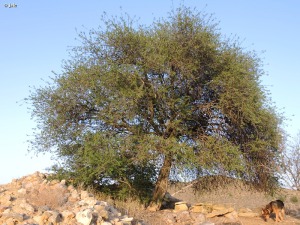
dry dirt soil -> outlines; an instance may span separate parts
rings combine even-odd
[[[251,211],[256,212],[260,214],[262,208],[271,201],[278,199],[283,200],[285,204],[285,209],[286,213],[284,221],[279,223],[275,222],[274,218],[270,218],[266,223],[260,216],[252,218],[240,217],[233,221],[224,217],[219,217],[208,219],[206,220],[216,224],[217,225],[265,225],[269,224],[292,225],[300,225],[300,191],[296,191],[285,189],[281,189],[275,192],[272,196],[264,193],[249,189],[243,185],[237,184],[223,186],[214,190],[195,192],[191,185],[185,184],[173,185],[169,188],[169,193],[173,196],[192,205],[196,203],[209,203],[226,205],[229,207],[233,207],[237,212],[241,209],[251,209]],[[152,225],[160,225],[160,221],[159,219],[164,213],[163,211],[153,212],[142,211],[136,212],[136,216]]]

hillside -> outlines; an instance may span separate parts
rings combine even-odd
[[[46,175],[38,172],[37,173],[14,180],[10,183],[0,186],[0,224],[5,225],[29,224],[32,225],[65,225],[86,225],[95,224],[104,225],[128,225],[132,224],[133,218],[123,215],[116,209],[105,201],[97,200],[94,195],[84,190],[80,190],[76,189],[72,186],[67,186],[64,180],[59,182],[54,180],[50,182],[46,179]],[[135,224],[139,224],[136,220]]]
[[[129,225],[230,225],[251,225],[276,224],[272,218],[266,224],[260,216],[261,208],[266,205],[269,201],[276,199],[280,199],[284,200],[286,208],[286,217],[282,225],[300,225],[300,192],[282,189],[272,197],[263,194],[249,189],[242,185],[233,184],[229,185],[225,188],[219,188],[212,191],[204,190],[200,193],[194,193],[193,185],[183,184],[172,185],[169,190],[170,194],[166,200],[166,205],[179,201],[174,209],[167,209],[156,212],[147,211],[138,203],[129,199],[125,202],[119,202],[100,195],[95,195],[85,190],[76,189],[72,186],[67,186],[65,181],[47,181],[46,174],[36,173],[14,180],[10,183],[0,186],[0,224],[4,225],[36,225]]]

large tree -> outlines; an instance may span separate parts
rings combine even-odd
[[[149,26],[143,26],[127,17],[103,19],[104,27],[80,35],[81,45],[73,49],[73,57],[65,62],[62,73],[55,76],[50,84],[33,90],[27,100],[32,104],[32,116],[37,119],[38,128],[32,143],[37,152],[52,151],[63,164],[55,166],[57,170],[67,173],[75,180],[101,186],[107,183],[124,184],[130,187],[151,187],[151,183],[155,183],[151,205],[158,207],[166,191],[170,173],[190,170],[202,174],[221,174],[253,182],[259,187],[268,187],[274,179],[274,167],[281,140],[279,125],[281,120],[270,103],[264,87],[260,83],[260,77],[264,74],[259,57],[255,52],[245,51],[236,39],[226,39],[220,33],[217,25],[212,18],[187,8],[183,7],[171,12],[167,18],[155,21]]]

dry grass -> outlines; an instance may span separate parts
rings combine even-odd
[[[38,190],[35,189],[27,194],[26,195],[25,197],[28,202],[29,203],[36,207],[42,207],[46,206],[50,208],[51,209],[55,209],[63,206],[67,201],[66,190],[62,188],[54,188],[54,189],[48,186],[43,187]]]
[[[144,210],[145,208],[146,207],[137,200],[129,197],[125,201],[114,199],[110,196],[103,193],[96,192],[90,191],[90,192],[94,193],[94,196],[99,200],[104,201],[113,206],[123,215],[128,215],[131,217],[135,217],[137,213],[138,213]]]

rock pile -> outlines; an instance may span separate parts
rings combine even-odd
[[[144,211],[152,218],[151,222],[142,222],[121,214],[118,210],[106,202],[97,200],[92,194],[84,190],[78,190],[71,186],[67,186],[64,180],[60,181],[56,180],[48,181],[45,174],[37,172],[34,174],[17,179],[8,184],[0,186],[0,224],[3,225],[147,225],[154,225],[158,224],[171,225],[180,225],[184,224],[201,225],[216,225],[209,220],[218,217],[226,218],[230,221],[238,221],[238,218],[243,216],[250,217],[256,217],[259,215],[248,209],[243,209],[238,212],[232,207],[228,206],[202,203],[191,205],[174,198],[170,195],[166,195],[165,204],[170,208],[156,212]]]
[[[237,212],[232,206],[228,206],[219,204],[199,203],[194,205],[189,208],[188,208],[187,203],[183,202],[179,202],[175,204],[175,211],[184,211],[188,209],[191,212],[195,213],[199,213],[203,214],[208,218],[220,217],[223,216],[227,218],[231,218],[233,220],[237,219],[239,217],[258,217],[259,215],[260,214],[254,212],[250,209],[243,208],[241,209]]]
[[[37,172],[33,174],[19,179],[14,179],[11,183],[0,186],[0,224],[5,225],[80,225],[132,225],[133,218],[123,215],[110,205],[107,202],[96,200],[93,195],[85,191],[78,191],[72,186],[66,186],[65,181],[48,181],[45,174]],[[137,222],[134,224],[142,224],[141,222]]]
[[[181,224],[204,225],[227,224],[242,224],[239,219],[242,217],[249,217],[247,218],[259,217],[259,214],[247,208],[242,208],[237,211],[235,208],[230,205],[215,204],[207,203],[199,203],[192,205],[186,202],[179,201],[168,194],[165,204],[168,205],[174,205],[174,210],[163,210],[159,212],[156,216],[162,224],[169,225]],[[211,221],[219,221],[220,219],[223,223],[215,223]]]

